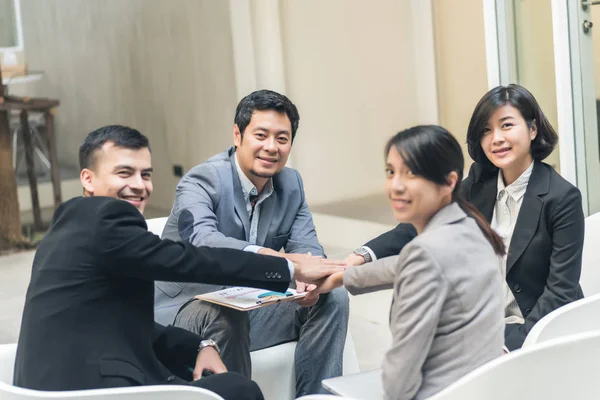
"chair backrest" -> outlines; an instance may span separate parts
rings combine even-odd
[[[297,400],[354,400],[353,398],[336,396],[337,395],[325,395],[319,394],[321,395],[306,395],[296,399]]]
[[[582,262],[582,268],[580,282],[582,288],[585,296],[595,295],[600,293],[600,212],[590,216],[585,219],[585,231]]]
[[[559,308],[548,314],[535,324],[527,336],[522,347],[526,348],[544,341],[591,331],[600,331],[600,294],[599,294],[576,301]]]
[[[4,344],[0,345],[0,383],[4,383],[12,385],[15,360],[16,355],[17,343],[11,344]]]
[[[576,399],[580,400],[600,398],[600,386],[598,382],[598,369],[600,369],[600,330],[548,341],[535,346],[515,351],[509,354],[503,355],[477,369],[429,399],[430,400],[496,400],[517,399],[540,400]]]
[[[207,390],[190,386],[172,386],[168,385],[156,386],[145,386],[120,388],[69,391],[59,392],[55,391],[49,392],[19,388],[12,385],[14,364],[16,353],[17,343],[0,345],[0,399],[5,400],[54,399],[65,399],[74,400],[78,399],[93,400],[169,400],[175,398],[179,400],[224,400],[221,396]]]
[[[168,217],[159,217],[161,218],[157,218],[147,219],[146,222],[148,227],[148,231],[153,233],[161,238],[162,232],[167,221]]]
[[[174,399],[181,400],[225,400],[220,396],[207,390],[191,386],[162,385],[160,386],[143,386],[119,388],[67,391],[60,392],[54,391],[41,391],[25,389],[0,383],[0,399],[5,400],[31,400],[35,399],[86,400],[170,400]]]

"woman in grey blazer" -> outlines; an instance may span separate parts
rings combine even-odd
[[[327,278],[319,287],[317,292],[325,292],[343,285],[353,294],[360,294],[393,287],[393,300],[390,313],[390,328],[392,332],[392,346],[385,355],[383,366],[383,384],[387,398],[397,400],[424,399],[436,393],[472,370],[502,354],[504,335],[504,318],[502,280],[498,268],[498,258],[505,250],[502,240],[475,209],[458,196],[464,165],[462,150],[454,137],[443,128],[436,126],[418,126],[398,133],[386,145],[386,191],[397,221],[413,224],[419,235],[405,246],[398,256],[384,258],[368,264],[348,268]]]

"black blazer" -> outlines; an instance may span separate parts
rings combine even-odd
[[[146,223],[140,212],[127,202],[103,197],[80,197],[62,204],[55,213],[50,229],[35,254],[30,285],[27,292],[15,364],[14,385],[41,390],[68,390],[171,383],[185,383],[181,378],[191,379],[190,369],[194,367],[200,337],[182,329],[155,324],[153,313],[154,280],[207,282],[215,284],[253,286],[282,292],[289,286],[290,276],[286,260],[229,249],[198,247],[186,243],[160,239],[147,231]]]
[[[506,281],[514,296],[525,319],[525,324],[507,324],[505,332],[505,344],[511,350],[521,347],[526,336],[536,322],[555,309],[583,297],[579,283],[584,233],[584,217],[580,191],[564,179],[550,166],[541,162],[535,162],[530,179],[517,220],[507,257],[507,272]],[[468,176],[461,184],[460,190],[464,198],[476,206],[490,223],[492,217],[497,195],[497,169],[483,168],[480,164],[474,163],[471,168]],[[378,258],[396,254],[402,248],[390,249],[380,254],[376,251],[384,247],[383,243],[399,242],[397,236],[407,229],[399,226],[370,242],[375,244],[371,247]]]

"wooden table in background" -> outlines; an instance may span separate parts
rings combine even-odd
[[[56,148],[56,142],[54,124],[54,109],[60,105],[59,100],[43,98],[27,98],[12,96],[0,97],[0,110],[9,112],[15,110],[20,111],[20,120],[25,152],[25,157],[28,179],[31,192],[31,200],[34,219],[34,230],[41,230],[43,227],[37,185],[37,180],[34,167],[34,152],[29,124],[28,115],[31,112],[40,112],[44,114],[45,119],[47,146],[48,151],[55,208],[60,204],[62,200],[59,169]]]

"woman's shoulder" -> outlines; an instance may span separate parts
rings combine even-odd
[[[576,196],[580,196],[580,190],[556,171],[555,168],[548,164],[543,162],[538,162],[539,168],[543,170],[545,174],[547,174],[549,178],[548,196],[556,198],[560,200],[564,199],[566,195]]]
[[[424,232],[416,237],[408,244],[403,248],[410,252],[419,250],[429,258],[434,259],[444,258],[450,254],[464,251],[463,247],[468,247],[476,243],[489,244],[482,234],[480,229],[477,224],[472,218],[465,216],[465,217],[452,223],[438,225],[431,229]]]

